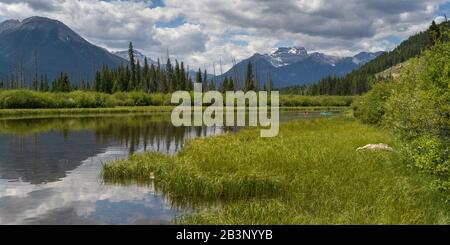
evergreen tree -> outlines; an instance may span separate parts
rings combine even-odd
[[[173,66],[172,66],[170,58],[167,60],[166,67],[166,73],[165,77],[166,83],[165,88],[166,88],[164,92],[174,92],[175,87],[174,83],[173,79],[174,80]]]
[[[269,78],[266,85],[265,84],[265,88],[264,90],[270,93],[271,91],[272,93],[273,87],[273,80],[270,78]]]
[[[150,92],[150,69],[148,61],[146,57],[145,56],[144,62],[143,75],[143,90],[146,92]]]
[[[205,67],[203,78],[202,85],[203,91],[206,91],[204,92],[208,91],[208,74],[206,69]]]
[[[228,82],[228,77],[225,77],[223,82],[222,83],[221,88],[221,92],[224,93],[227,91],[228,84],[229,80]]]
[[[430,29],[429,30],[430,45],[433,46],[440,40],[441,36],[441,32],[440,28],[433,19]]]
[[[189,76],[188,81],[188,89],[189,91],[193,91],[193,82],[192,77]]]
[[[101,92],[102,82],[102,76],[100,72],[101,71],[97,71],[95,75],[94,82],[94,90],[99,92],[100,90]]]
[[[45,76],[41,75],[39,90],[42,92],[47,92],[49,91],[49,87],[48,80],[46,74]]]
[[[252,61],[249,61],[247,66],[247,70],[245,84],[245,89],[243,90],[247,91],[245,92],[255,90],[254,80],[253,71],[253,66],[251,62]]]
[[[203,81],[201,69],[200,68],[196,74],[196,83],[204,84],[203,83]]]
[[[69,92],[71,91],[71,87],[69,79],[67,73],[61,73],[59,78],[54,80],[54,81],[52,84],[52,92]]]
[[[122,81],[122,91],[130,91],[132,89],[130,85],[130,81],[132,76],[132,72],[130,70],[129,66],[127,65],[125,69],[124,77]]]
[[[235,91],[236,88],[235,87],[234,81],[232,77],[230,77],[228,83],[227,91]]]
[[[143,86],[141,85],[143,84],[142,79],[142,71],[141,66],[139,60],[137,60],[136,69],[135,67],[136,71],[135,70],[136,77],[135,79],[136,83],[134,89],[138,91],[138,90],[142,90]]]
[[[163,71],[161,67],[160,61],[158,58],[157,67],[157,80],[159,84],[158,87],[158,91],[162,93],[167,93],[168,89],[167,83],[166,76],[165,72]]]
[[[177,60],[176,61],[174,74],[173,81],[173,89],[172,87],[171,92],[174,92],[176,90],[181,90],[181,71],[180,66]]]
[[[101,80],[100,92],[108,93],[112,93],[112,85],[110,71],[107,65],[104,65],[103,67],[100,82]]]
[[[128,51],[130,67],[131,72],[128,89],[131,90],[135,89],[136,87],[136,64],[133,45],[132,42],[130,42]]]
[[[158,90],[158,80],[156,68],[154,64],[151,64],[150,71],[150,86],[149,88],[150,92],[157,92]]]
[[[209,85],[209,91],[217,91],[216,81],[213,79],[211,79]]]
[[[187,78],[187,74],[185,70],[184,63],[185,62],[181,62],[180,74],[180,78],[179,87],[178,89],[183,91],[186,90],[190,90],[188,89]]]

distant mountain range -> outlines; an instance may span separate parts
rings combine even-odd
[[[91,44],[64,24],[58,21],[42,17],[32,17],[22,21],[16,20],[10,20],[0,23],[0,80],[10,80],[13,75],[17,79],[22,69],[28,84],[36,70],[39,75],[47,75],[50,81],[59,76],[61,72],[67,72],[72,82],[76,83],[79,79],[92,80],[94,73],[105,64],[112,68],[128,63],[128,51],[122,51],[111,53],[105,49]],[[271,76],[275,87],[279,88],[316,82],[327,76],[343,76],[382,54],[384,52],[372,53],[364,52],[352,57],[339,57],[318,53],[309,53],[305,48],[293,47],[280,48],[271,54],[257,54],[239,63],[224,74],[216,77],[216,81],[221,82],[225,76],[236,78],[237,76],[243,83],[248,62],[253,62],[255,76],[263,83],[267,81],[267,77]],[[145,55],[135,49],[135,55],[140,64],[144,64]],[[195,80],[195,69],[189,72]],[[208,79],[214,79],[213,75],[208,74]],[[155,62],[148,58],[150,63]]]
[[[29,82],[36,69],[36,62],[38,74],[45,74],[50,79],[56,78],[62,72],[67,72],[72,81],[77,81],[81,79],[91,80],[95,70],[100,68],[105,64],[111,67],[115,67],[127,61],[109,52],[105,49],[101,48],[90,43],[73,31],[67,26],[59,21],[41,17],[32,17],[22,21],[14,20],[8,20],[0,24],[0,80],[8,80],[13,76],[17,77],[19,73],[19,69],[23,71],[26,81]],[[23,69],[20,68],[22,63]]]
[[[282,47],[270,54],[255,54],[251,57],[237,64],[224,74],[218,77],[218,81],[222,81],[226,76],[240,79],[241,83],[244,81],[248,63],[252,63],[255,77],[263,83],[267,82],[268,76],[272,79],[275,87],[279,88],[297,85],[310,84],[318,81],[327,76],[339,77],[343,76],[376,58],[385,52],[368,53],[370,52],[362,52],[352,57],[342,57],[332,56],[320,53],[313,53],[309,54],[305,48],[299,47]]]
[[[373,79],[383,77],[398,75],[398,71],[403,64],[412,58],[422,55],[423,52],[429,49],[432,44],[430,37],[434,32],[431,27],[426,30],[415,34],[403,41],[394,49],[381,55],[348,74],[342,77],[330,79],[324,79],[305,89],[298,86],[287,88],[285,90],[291,93],[306,93],[313,95],[360,95],[370,90]],[[450,21],[439,23],[438,27],[442,30],[450,28]],[[370,55],[362,53],[362,58],[366,57],[371,58]]]

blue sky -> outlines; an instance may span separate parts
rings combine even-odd
[[[439,8],[441,12],[443,12],[445,14],[450,15],[450,2],[446,2],[448,3],[441,4]]]
[[[183,60],[193,66],[208,67],[222,59],[226,68],[231,67],[231,59],[242,60],[256,53],[271,53],[278,47],[289,46],[305,47],[310,52],[316,51],[339,56],[349,56],[362,51],[390,50],[410,36],[427,28],[433,19],[445,13],[450,16],[450,0],[444,0],[310,0],[272,0],[234,0],[232,3],[228,0],[78,0],[0,0],[0,20],[13,19],[22,19],[37,15],[60,20],[93,43],[113,51],[125,50],[129,41],[133,41],[136,48],[153,59],[165,57],[168,48],[172,57]]]
[[[169,21],[157,21],[155,24],[157,28],[175,28],[185,24],[187,22],[185,18],[181,16]]]

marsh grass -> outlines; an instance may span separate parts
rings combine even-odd
[[[376,129],[348,119],[323,119],[319,120],[290,122],[282,125],[280,136],[272,139],[259,138],[259,131],[255,129],[244,130],[238,133],[194,140],[175,156],[170,156],[152,153],[131,156],[129,159],[105,164],[102,175],[107,183],[147,183],[151,182],[175,204],[192,204],[196,212],[182,217],[176,222],[194,224],[438,224],[449,223],[448,209],[442,201],[442,196],[429,188],[430,179],[406,168],[399,154],[387,152],[356,152],[355,148],[371,143],[386,143],[397,149],[398,144],[391,136]],[[220,202],[221,206],[205,208],[195,204]]]

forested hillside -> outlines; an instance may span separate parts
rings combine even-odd
[[[367,92],[371,87],[372,84],[376,81],[375,74],[379,73],[389,68],[399,64],[419,55],[433,43],[435,39],[439,37],[442,29],[450,26],[450,22],[445,22],[437,26],[433,21],[433,23],[428,30],[419,33],[402,42],[397,48],[380,56],[358,69],[341,78],[328,77],[313,85],[287,88],[284,92],[308,95],[360,95]]]
[[[450,43],[446,42],[450,34],[447,29],[435,43],[430,43],[430,48],[417,58],[411,59],[402,66],[397,77],[378,82],[371,91],[358,99],[353,105],[354,113],[356,117],[365,123],[381,126],[393,132],[403,143],[402,153],[409,164],[418,168],[422,171],[434,175],[437,181],[432,186],[450,193],[450,132],[449,128],[450,116],[450,91],[449,87],[450,81]]]

